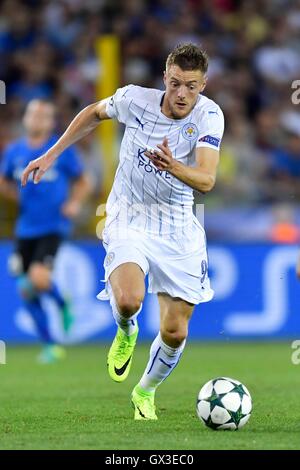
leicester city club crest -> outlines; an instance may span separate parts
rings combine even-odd
[[[197,126],[193,123],[188,123],[184,125],[182,129],[182,134],[185,139],[191,141],[197,139],[199,132]]]

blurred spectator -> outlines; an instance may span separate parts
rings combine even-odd
[[[298,243],[300,238],[300,231],[298,227],[295,222],[295,214],[293,209],[291,206],[280,204],[282,205],[275,206],[273,211],[274,219],[274,224],[270,232],[269,237],[270,241],[277,243],[288,244]]]

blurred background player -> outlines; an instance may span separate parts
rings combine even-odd
[[[28,102],[23,120],[26,135],[10,144],[4,152],[0,173],[0,186],[1,192],[5,197],[17,201],[19,208],[19,215],[15,229],[16,240],[15,253],[11,258],[10,266],[12,271],[17,277],[17,285],[25,307],[33,319],[38,334],[44,346],[38,360],[44,363],[52,362],[63,357],[65,353],[63,349],[56,344],[50,333],[46,312],[44,311],[42,299],[43,295],[48,295],[55,301],[61,314],[64,330],[68,332],[72,324],[72,316],[68,302],[52,279],[51,273],[55,256],[63,239],[69,235],[71,228],[71,219],[78,216],[82,203],[89,191],[89,183],[77,150],[73,146],[63,152],[62,157],[45,177],[42,184],[37,186],[32,181],[20,192],[20,178],[23,170],[29,161],[48,150],[58,138],[54,133],[55,123],[55,106],[49,101],[38,99]]]

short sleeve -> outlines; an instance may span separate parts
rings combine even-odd
[[[8,146],[4,151],[2,155],[2,157],[0,157],[0,174],[4,176],[5,178],[9,179],[13,179],[13,173],[14,169],[13,164],[13,154],[14,154],[12,146]]]
[[[115,118],[121,123],[125,124],[128,118],[129,114],[129,110],[130,104],[132,100],[131,93],[130,93],[134,87],[133,85],[128,85],[124,87],[117,89],[116,93],[112,96],[107,99],[106,107],[106,111],[107,115],[111,118]]]
[[[83,174],[84,170],[84,166],[82,160],[78,151],[76,147],[72,146],[67,149],[67,150],[63,152],[60,158],[62,160],[61,162],[65,172],[69,178],[73,179],[77,179],[78,178]]]
[[[214,149],[219,151],[224,131],[224,116],[222,110],[218,107],[213,107],[213,108],[205,110],[205,115],[203,119],[205,123],[203,130],[199,136],[196,147],[206,147]]]

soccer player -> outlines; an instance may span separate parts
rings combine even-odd
[[[77,115],[61,138],[46,154],[31,162],[23,173],[22,182],[25,186],[31,171],[37,183],[63,150],[96,127],[103,120],[113,118],[126,125],[120,151],[120,161],[113,186],[107,202],[107,219],[103,234],[103,242],[107,253],[104,264],[105,268],[106,291],[98,296],[102,299],[109,296],[113,314],[118,327],[116,335],[108,354],[108,372],[112,379],[118,382],[125,380],[129,372],[138,332],[137,317],[141,309],[145,291],[144,277],[148,274],[149,278],[148,292],[157,294],[160,307],[160,331],[151,346],[149,360],[142,377],[133,390],[131,398],[135,410],[134,419],[157,420],[154,399],[155,391],[162,381],[174,370],[183,352],[188,332],[188,324],[195,305],[210,300],[213,296],[207,273],[207,255],[204,229],[193,214],[193,189],[205,193],[211,190],[215,184],[221,138],[223,134],[224,122],[222,111],[216,103],[201,94],[205,87],[208,62],[205,52],[194,44],[185,44],[175,48],[168,56],[164,75],[165,91],[129,85],[117,90],[113,96],[87,107]]]
[[[23,170],[31,160],[44,153],[57,141],[57,136],[53,132],[55,125],[55,107],[51,102],[40,100],[32,100],[27,106],[23,119],[26,135],[10,144],[4,153],[0,169],[0,188],[3,195],[16,201],[19,206],[19,215],[16,226],[16,249],[10,264],[17,278],[17,283],[24,305],[34,321],[38,333],[44,345],[43,349],[39,357],[39,361],[45,363],[53,362],[61,358],[65,355],[63,348],[56,344],[50,333],[46,313],[43,308],[42,296],[46,294],[52,298],[57,304],[62,317],[64,329],[68,331],[71,326],[72,319],[69,304],[51,278],[51,271],[56,253],[62,240],[69,234],[71,227],[71,219],[79,213],[81,205],[89,190],[89,184],[76,148],[71,147],[63,152],[60,158],[45,177],[41,185],[36,185],[32,182],[20,191],[20,181]]]

